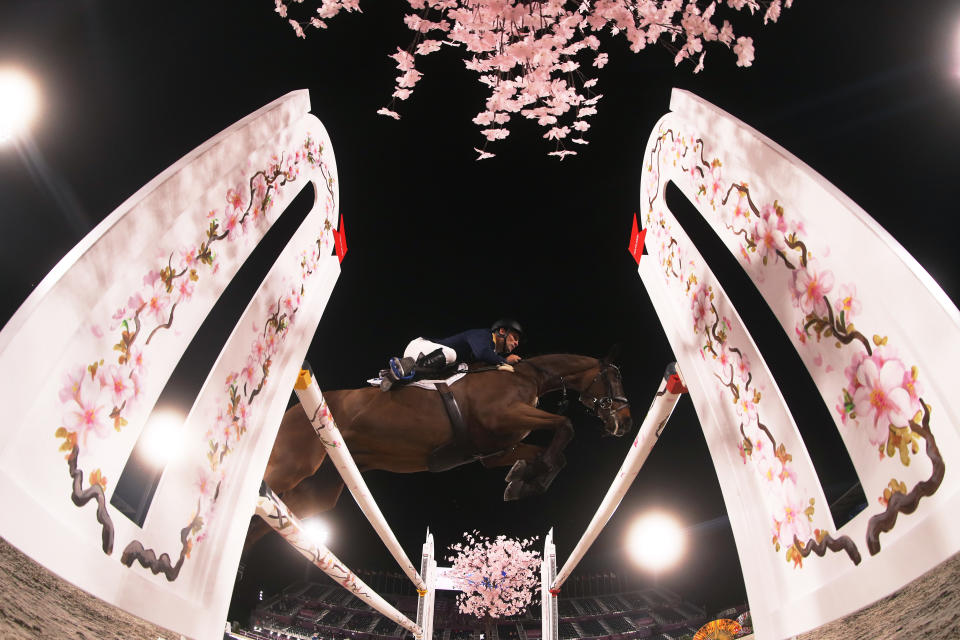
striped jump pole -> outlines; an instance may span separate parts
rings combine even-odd
[[[620,503],[655,444],[673,411],[680,396],[686,389],[676,363],[671,363],[667,368],[663,381],[660,386],[634,441],[619,471],[596,513],[572,553],[544,593],[543,597],[555,597],[563,584],[602,530]]]
[[[409,631],[419,640],[422,640],[422,628],[404,615],[374,591],[344,565],[326,546],[313,540],[306,534],[300,521],[292,514],[284,503],[264,484],[257,502],[256,513],[262,518],[299,552],[339,584],[380,613]]]
[[[318,436],[321,440],[348,488],[361,509],[401,568],[422,595],[427,591],[427,585],[417,572],[390,528],[361,475],[352,457],[318,386],[307,369],[301,369],[294,388],[302,406]]]

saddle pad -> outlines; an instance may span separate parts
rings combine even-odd
[[[410,383],[406,383],[400,386],[407,387],[417,387],[429,390],[436,390],[436,384],[439,382],[445,382],[449,387],[466,375],[466,372],[459,372],[444,380],[418,380]],[[379,387],[381,383],[381,378],[372,378],[367,380],[368,384]]]

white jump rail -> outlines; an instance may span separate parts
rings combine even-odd
[[[269,488],[263,484],[255,512],[273,528],[300,553],[351,593],[391,620],[397,623],[409,631],[419,640],[423,637],[423,629],[399,611],[368,586],[354,573],[347,568],[326,546],[312,539],[305,532],[301,523]]]
[[[562,586],[595,540],[619,505],[663,430],[681,394],[686,391],[681,374],[674,363],[666,369],[668,374],[660,386],[634,441],[621,467],[597,511],[576,546],[559,572],[553,578],[545,570],[542,575],[542,599],[544,610],[544,640],[556,639],[556,626],[546,627],[547,613]],[[545,561],[548,554],[555,555],[551,531],[545,551]]]
[[[295,385],[295,391],[313,427],[357,503],[380,537],[393,557],[421,594],[427,591],[427,586],[403,550],[376,503],[351,456],[343,438],[317,384],[312,378],[308,370],[302,368]]]

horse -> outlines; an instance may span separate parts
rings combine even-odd
[[[513,372],[493,368],[469,373],[449,389],[458,404],[466,430],[466,446],[457,448],[451,418],[438,391],[400,385],[385,393],[374,387],[324,392],[324,397],[358,469],[410,473],[440,470],[475,461],[488,468],[512,466],[506,477],[505,501],[531,497],[545,492],[566,462],[563,451],[575,433],[570,418],[536,408],[540,396],[557,391],[574,391],[591,414],[600,419],[607,434],[620,437],[632,427],[629,402],[624,396],[620,372],[609,356],[601,359],[571,354],[550,354],[530,357],[513,364]],[[264,481],[301,520],[334,507],[345,485],[299,403],[285,412],[264,475]],[[255,517],[248,534],[245,550],[271,529]],[[546,447],[523,442],[531,431],[552,430],[552,438]],[[432,454],[443,448],[461,453],[453,460],[448,459],[439,469]]]

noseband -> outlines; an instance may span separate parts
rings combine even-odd
[[[617,380],[621,380],[621,375],[618,367],[610,363],[604,363],[594,378],[579,395],[581,403],[591,415],[602,419],[603,414],[612,415],[629,406],[629,402],[626,397],[613,395],[610,385],[608,385],[607,394],[602,396],[594,395],[591,390],[611,368],[615,373]],[[558,413],[565,413],[568,404],[567,389],[563,376],[558,375],[562,391],[562,397],[558,405]],[[542,373],[550,375],[546,370],[527,360],[522,361]]]
[[[612,385],[607,385],[607,395],[601,396],[594,395],[591,390],[601,378],[606,379],[606,373],[612,369],[616,376],[617,380],[621,380],[621,375],[617,366],[609,363],[605,363],[584,391],[580,392],[580,401],[588,411],[597,417],[602,417],[601,413],[612,415],[629,406],[629,401],[625,396],[612,395]]]

